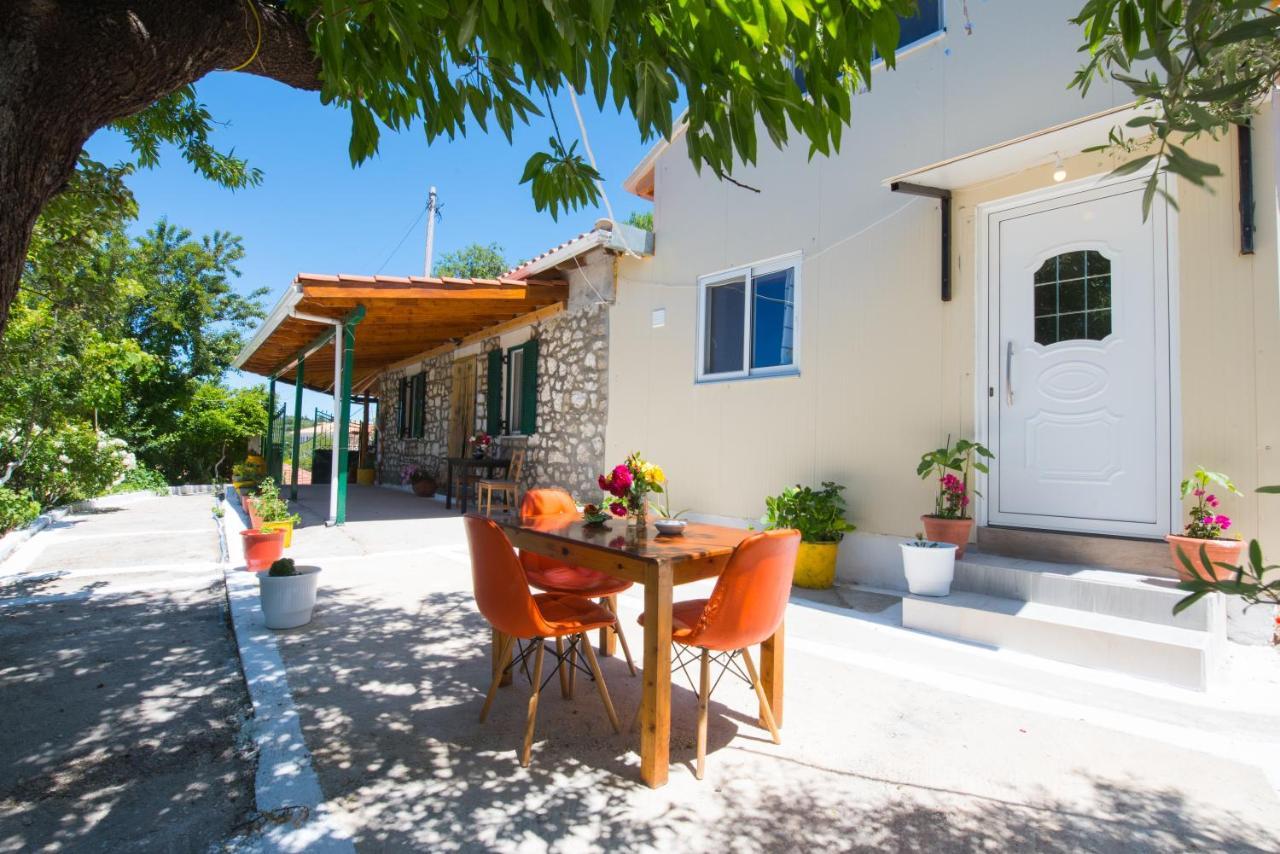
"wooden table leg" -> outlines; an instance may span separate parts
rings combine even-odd
[[[667,784],[670,740],[672,588],[672,568],[666,563],[647,567],[645,583],[645,609],[642,701],[640,717],[641,737],[641,778],[651,789]]]
[[[603,627],[599,632],[598,652],[600,656],[612,656],[616,654],[617,636],[615,632]],[[600,604],[608,608],[617,616],[617,595],[600,598]]]
[[[505,667],[510,660],[515,646],[514,641],[503,656],[502,643],[503,635],[495,629],[491,631],[492,639],[492,669],[495,674]],[[512,682],[512,673],[508,671],[501,678],[500,686],[509,686]]]
[[[763,642],[760,647],[761,663],[761,680],[767,698],[772,709],[774,721],[777,727],[781,728],[783,724],[784,672],[785,628],[784,624],[780,624],[775,634]],[[765,726],[763,712],[760,716],[760,726]]]
[[[447,463],[446,501],[446,509],[452,509],[453,485],[453,465],[451,461]]]

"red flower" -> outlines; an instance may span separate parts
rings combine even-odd
[[[612,503],[610,506],[610,511],[616,516],[621,517],[626,515],[626,507],[620,503]]]
[[[608,481],[604,475],[598,475],[598,484],[599,488],[603,491],[609,491],[610,486]]]

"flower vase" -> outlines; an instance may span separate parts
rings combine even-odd
[[[647,518],[643,507],[639,508],[629,508],[627,516],[627,526],[630,531],[643,532],[647,529]]]

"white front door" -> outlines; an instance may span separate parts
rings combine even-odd
[[[987,213],[989,320],[989,435],[996,458],[987,484],[987,519],[990,524],[1159,538],[1170,530],[1171,498],[1170,325],[1166,206],[1158,201],[1146,223],[1141,215],[1143,181],[1129,181]]]

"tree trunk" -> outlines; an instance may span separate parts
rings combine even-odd
[[[65,186],[87,139],[102,126],[140,111],[161,98],[219,68],[234,68],[255,57],[243,71],[269,77],[299,88],[319,89],[319,65],[311,49],[304,24],[279,8],[253,0],[80,0],[74,3],[49,0],[19,0],[0,13],[0,334],[19,285],[33,228],[47,201]],[[261,48],[254,55],[261,27]]]

